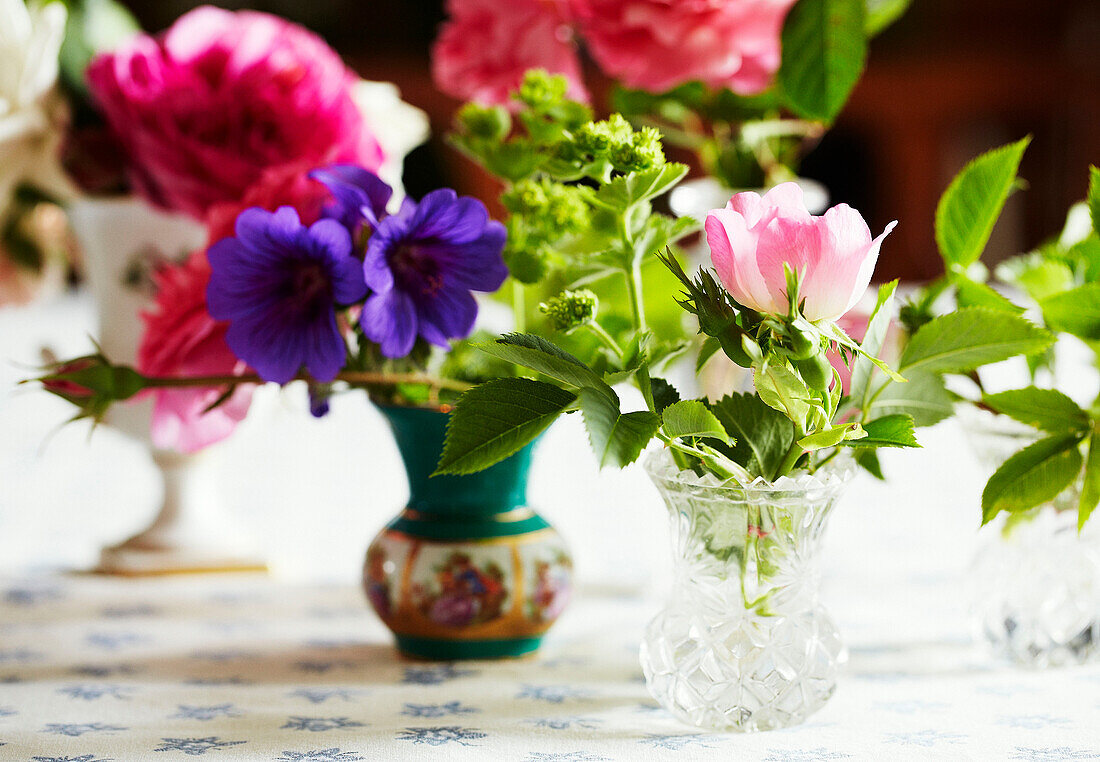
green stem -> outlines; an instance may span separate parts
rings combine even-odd
[[[627,274],[627,282],[633,318],[638,331],[642,332],[648,330],[644,307],[642,278],[640,262],[636,258],[632,261],[630,270]]]
[[[794,469],[795,465],[804,452],[803,448],[795,441],[785,456],[774,478],[789,474]]]
[[[526,297],[524,288],[524,284],[517,280],[513,282],[513,297],[512,301],[514,321],[514,330],[518,333],[522,333],[526,331]]]
[[[622,349],[610,334],[597,322],[593,320],[584,325],[590,330],[609,348],[622,358],[624,353]]]

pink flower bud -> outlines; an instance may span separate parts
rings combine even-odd
[[[723,285],[739,304],[764,313],[785,314],[789,308],[784,263],[801,274],[799,300],[805,300],[803,313],[809,321],[836,320],[855,305],[867,289],[879,254],[881,242],[897,223],[892,221],[880,236],[872,240],[868,227],[859,213],[845,204],[835,206],[819,217],[812,216],[806,209],[801,188],[795,183],[784,183],[773,188],[762,197],[752,192],[739,193],[732,198],[725,208],[709,211],[705,227],[714,267]]]

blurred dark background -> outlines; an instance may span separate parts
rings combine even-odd
[[[892,218],[902,221],[886,247],[876,276],[923,280],[940,272],[932,231],[936,200],[955,172],[980,151],[1031,134],[1035,137],[1020,170],[1030,187],[1012,198],[989,246],[987,263],[1032,247],[1060,230],[1067,207],[1086,194],[1088,163],[1100,163],[1100,0],[916,0],[901,21],[873,41],[868,69],[837,125],[803,163],[803,174],[826,183],[834,203],[845,201],[862,211],[876,234]],[[227,8],[255,8],[291,18],[321,33],[365,78],[392,81],[401,88],[404,99],[429,112],[434,139],[408,158],[405,184],[415,196],[444,184],[487,198],[493,193],[484,176],[447,146],[443,137],[457,103],[433,89],[429,66],[430,44],[443,17],[442,0],[268,0],[264,2],[217,2]],[[200,3],[189,0],[124,0],[149,32],[163,29],[182,13]]]

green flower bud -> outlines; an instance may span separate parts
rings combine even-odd
[[[568,88],[567,79],[561,75],[550,75],[546,70],[538,69],[527,72],[515,98],[526,105],[534,109],[542,109],[560,102],[564,99]]]
[[[471,102],[463,106],[458,113],[457,119],[462,130],[467,134],[473,137],[494,141],[503,140],[511,131],[511,118],[507,110],[500,106],[486,106]]]
[[[634,133],[632,127],[621,114],[615,113],[606,120],[586,123],[577,131],[575,139],[577,147],[583,152],[598,157],[603,157],[616,151],[629,150],[633,140]]]
[[[598,297],[587,288],[575,291],[565,291],[550,300],[539,305],[540,312],[547,315],[554,327],[559,331],[568,332],[594,320],[598,310]]]
[[[543,247],[533,246],[526,246],[520,250],[504,251],[504,258],[510,274],[517,281],[527,284],[533,284],[543,279],[549,271],[550,265],[548,252]]]
[[[645,171],[653,168],[662,166],[665,162],[665,158],[659,132],[651,127],[646,127],[633,135],[631,141],[617,145],[611,152],[611,160],[616,170],[624,173]]]
[[[793,361],[793,364],[808,387],[813,392],[823,392],[827,390],[832,379],[832,367],[824,354],[814,354],[807,358]]]

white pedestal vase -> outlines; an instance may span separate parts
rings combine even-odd
[[[209,471],[216,449],[202,455],[187,455],[154,449],[150,436],[152,401],[147,399],[113,406],[105,423],[147,445],[164,480],[164,498],[155,520],[146,530],[101,552],[100,572],[129,575],[265,569],[265,565],[243,534],[223,512]],[[139,313],[149,305],[154,294],[151,275],[159,265],[180,259],[205,243],[205,229],[191,218],[163,213],[134,197],[79,199],[69,209],[71,223],[83,254],[86,275],[95,300],[99,327],[97,339],[105,354],[114,362],[134,365],[143,329]]]

